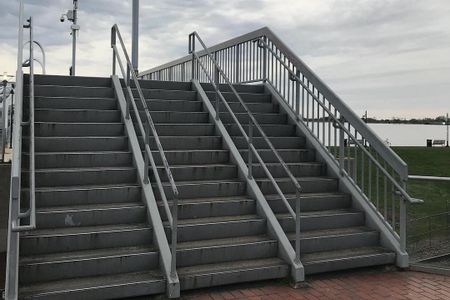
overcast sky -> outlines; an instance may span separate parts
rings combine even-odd
[[[371,117],[434,117],[450,111],[450,0],[242,0],[141,0],[140,23],[140,70],[144,70],[187,54],[187,35],[196,29],[209,46],[267,25],[289,46],[345,101],[361,115],[367,109]],[[111,71],[110,26],[118,23],[129,45],[131,26],[131,0],[79,0],[79,22],[81,29],[79,36],[77,70],[78,75],[109,76]],[[70,24],[59,22],[60,15],[72,6],[72,0],[26,0],[26,15],[33,15],[35,24],[35,39],[43,44],[47,53],[47,74],[66,74],[70,65],[71,49]],[[0,76],[5,72],[11,74],[15,72],[17,40],[17,26],[18,0],[0,0]]]

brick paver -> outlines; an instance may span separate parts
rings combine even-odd
[[[387,300],[400,300],[404,299],[411,300],[427,300],[450,299],[450,277],[417,272],[378,269],[343,272],[313,276],[309,276],[304,288],[292,289],[286,281],[268,281],[243,285],[234,285],[182,293],[182,299],[195,299],[218,300],[224,299],[279,300],[293,299],[316,300],[328,299],[339,300],[355,299],[370,300],[380,299]]]

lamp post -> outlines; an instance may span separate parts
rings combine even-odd
[[[61,15],[60,20],[62,22],[64,22],[66,18],[67,20],[72,22],[71,28],[72,32],[71,31],[72,39],[72,64],[70,70],[70,74],[71,76],[75,76],[75,72],[76,50],[77,32],[80,28],[80,27],[77,23],[78,0],[73,0],[73,8],[72,10],[68,10],[66,14]]]

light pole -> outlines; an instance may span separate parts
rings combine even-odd
[[[67,20],[72,22],[71,28],[72,32],[71,31],[72,39],[72,64],[70,70],[70,74],[71,76],[75,76],[75,70],[76,52],[76,48],[77,32],[80,28],[80,27],[77,23],[78,0],[73,0],[73,8],[72,10],[68,10],[66,14],[61,15],[60,20],[62,22],[64,22],[66,18]]]
[[[138,64],[139,42],[139,0],[133,0],[132,9],[132,62],[133,68],[136,74],[138,73]]]

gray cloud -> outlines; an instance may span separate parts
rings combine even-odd
[[[320,76],[352,107],[360,114],[367,109],[371,115],[382,117],[438,115],[450,110],[450,56],[450,3],[446,0],[419,1],[415,0],[322,0],[318,1],[298,0],[173,0],[159,1],[141,0],[140,27],[140,70],[149,68],[187,54],[187,34],[197,29],[209,46],[263,26],[269,26]],[[80,23],[78,71],[80,75],[108,76],[110,72],[111,54],[109,43],[109,30],[113,23],[118,23],[128,46],[130,41],[131,19],[131,0],[80,0]],[[59,23],[59,15],[71,7],[72,0],[26,0],[26,12],[34,16],[36,27],[36,36],[46,47],[48,54],[48,73],[66,74],[70,63],[70,46],[69,23]],[[14,73],[17,38],[17,1],[0,0],[0,63],[0,72]]]

